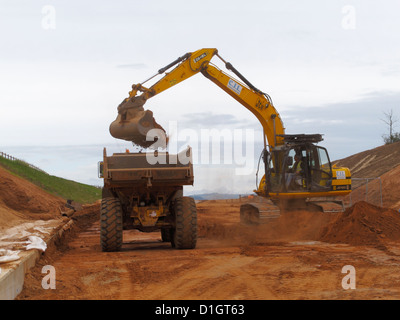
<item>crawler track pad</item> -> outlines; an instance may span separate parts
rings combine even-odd
[[[255,225],[263,224],[267,223],[272,219],[277,219],[280,215],[280,210],[277,206],[272,203],[266,202],[252,202],[241,205],[240,210],[240,219],[241,223]]]

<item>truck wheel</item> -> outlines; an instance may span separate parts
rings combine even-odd
[[[100,218],[100,237],[101,247],[103,252],[118,251],[121,249],[122,244],[123,226],[122,209],[120,200],[116,198],[104,198],[101,203]]]
[[[171,242],[172,246],[178,249],[192,249],[196,247],[197,239],[197,211],[194,199],[190,197],[182,197],[175,199],[174,204],[175,224],[175,228]]]

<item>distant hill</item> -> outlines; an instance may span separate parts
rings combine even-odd
[[[385,145],[369,150],[361,152],[340,160],[335,161],[333,162],[339,166],[349,167],[353,177],[358,178],[372,178],[379,177],[400,164],[400,142],[396,142],[396,143]]]

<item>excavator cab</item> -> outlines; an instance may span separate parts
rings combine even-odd
[[[280,146],[273,148],[268,155],[264,156],[265,166],[265,170],[267,178],[264,187],[264,192],[269,195],[282,193],[289,194],[298,194],[318,192],[326,192],[332,190],[332,167],[327,150],[325,148],[315,145],[316,142],[322,141],[322,135],[285,135],[284,138],[287,142]]]
[[[317,145],[317,143],[323,140],[320,134],[301,134],[297,135],[279,135],[283,138],[284,144],[270,148],[270,151],[263,149],[263,157],[265,169],[265,174],[258,188],[255,192],[259,195],[268,197],[277,200],[282,199],[305,198],[329,196],[340,195],[346,195],[351,192],[351,176],[348,168],[339,168],[332,164],[326,148]]]
[[[325,212],[343,211],[344,207],[341,200],[335,198],[339,196],[345,196],[351,192],[351,180],[349,168],[338,168],[331,163],[326,149],[316,144],[322,140],[322,135],[318,134],[308,135],[301,134],[299,135],[280,135],[285,143],[275,147],[270,147],[269,151],[263,149],[262,158],[264,163],[265,173],[255,193],[263,198],[269,199],[270,201],[247,203],[241,206],[240,213],[242,222],[246,223],[259,224],[266,221],[270,218],[280,216],[275,212],[310,208]]]

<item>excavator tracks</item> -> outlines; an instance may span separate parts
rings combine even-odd
[[[271,219],[275,219],[280,217],[280,208],[271,202],[273,201],[261,199],[261,201],[254,201],[246,203],[241,205],[240,210],[240,219],[241,223],[245,224],[256,225],[268,223]]]
[[[272,219],[276,219],[280,217],[282,212],[287,211],[305,210],[324,213],[336,213],[345,211],[345,207],[343,201],[340,199],[320,198],[310,199],[300,199],[296,201],[290,201],[274,203],[270,200],[259,197],[255,197],[254,201],[250,201],[241,205],[240,210],[240,219],[241,223],[249,225],[258,225],[268,223]]]

